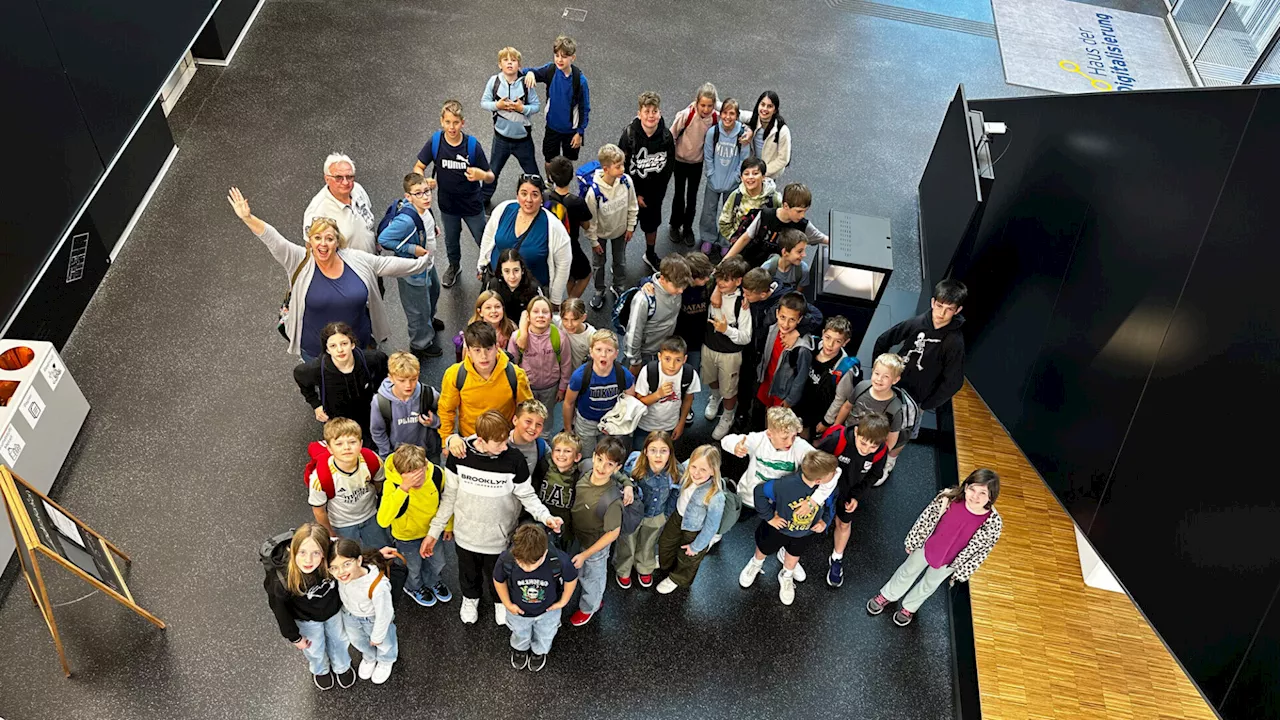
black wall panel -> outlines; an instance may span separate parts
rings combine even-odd
[[[95,197],[88,210],[108,253],[112,250],[174,146],[172,134],[160,103],[155,101],[137,133],[115,163],[106,182]]]
[[[243,30],[259,0],[221,0],[210,20],[192,45],[192,54],[198,58],[225,60]]]

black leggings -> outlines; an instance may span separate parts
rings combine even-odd
[[[674,172],[675,184],[670,223],[671,227],[679,227],[690,232],[694,223],[698,193],[703,169],[703,163],[689,163],[674,161]]]

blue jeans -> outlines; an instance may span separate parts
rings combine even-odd
[[[464,216],[451,215],[441,212],[441,220],[444,230],[447,258],[449,267],[458,268],[461,262],[461,255],[460,240],[462,223],[465,222],[477,246],[479,246],[483,236],[486,220],[483,212],[475,215]]]
[[[312,675],[323,675],[330,672],[341,674],[350,668],[350,658],[347,648],[347,640],[342,620],[343,613],[339,612],[324,622],[296,620],[296,624],[302,637],[310,642],[310,646],[302,651],[308,662]]]
[[[504,166],[512,154],[516,157],[524,174],[537,175],[541,174],[536,162],[534,143],[530,134],[519,140],[510,139],[503,136],[495,130],[491,147],[490,160],[490,169],[494,174],[494,182],[484,184],[482,191],[483,196],[487,201],[495,194],[496,186]]]
[[[378,549],[391,544],[391,539],[387,529],[377,524],[376,514],[359,524],[343,527],[334,527],[334,531],[341,537],[351,539],[360,543],[364,549]]]
[[[436,550],[430,558],[422,558],[419,553],[422,539],[405,541],[397,539],[394,542],[397,550],[405,557],[407,572],[407,577],[405,587],[406,591],[413,592],[423,588],[433,588],[439,581],[441,572],[445,563],[441,543],[437,544]]]
[[[729,192],[720,192],[713,189],[708,181],[703,194],[703,203],[699,227],[699,242],[717,244],[727,248],[727,241],[720,236],[718,221]]]
[[[436,332],[432,323],[434,316],[434,305],[431,293],[433,268],[432,273],[428,275],[427,284],[423,285],[411,284],[407,278],[402,277],[397,280],[400,301],[406,316],[411,350],[421,351],[434,344]]]
[[[343,626],[351,645],[359,651],[365,660],[373,660],[380,663],[394,663],[398,657],[398,645],[396,627],[394,621],[389,625],[387,633],[381,644],[376,646],[372,645],[370,640],[374,625],[374,618],[363,618],[353,615],[344,609],[340,614]]]
[[[547,655],[560,624],[562,609],[546,610],[542,615],[531,618],[511,613],[507,613],[507,624],[512,632],[510,644],[513,649],[521,651],[531,650],[536,655]]]
[[[581,588],[581,595],[579,607],[580,611],[589,614],[596,612],[601,606],[604,592],[607,581],[607,562],[609,554],[609,548],[607,547],[591,556],[584,563],[579,574],[579,584]]]

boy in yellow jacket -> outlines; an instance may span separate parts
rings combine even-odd
[[[498,347],[496,330],[486,322],[482,320],[470,324],[462,331],[466,350],[463,361],[448,368],[443,374],[438,409],[440,420],[439,432],[445,449],[449,450],[451,437],[456,436],[459,448],[464,438],[475,434],[475,420],[486,411],[495,410],[511,420],[519,403],[533,398],[528,379],[523,369],[513,363]]]
[[[428,532],[429,525],[437,513],[448,473],[443,466],[436,466],[427,460],[425,450],[416,445],[402,444],[386,460],[383,494],[377,515],[378,525],[390,528],[396,549],[404,556],[408,574],[404,591],[419,604],[427,607],[451,601],[453,595],[440,578],[444,563],[443,553],[434,553],[430,558],[422,555],[422,543]],[[451,538],[452,524],[451,519],[442,537],[446,540]]]

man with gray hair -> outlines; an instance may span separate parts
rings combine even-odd
[[[368,195],[363,187],[356,181],[354,163],[348,155],[333,152],[324,160],[324,175],[325,185],[312,199],[306,209],[303,219],[303,238],[315,217],[333,217],[347,242],[347,247],[373,254],[379,254],[374,230],[377,222]]]

